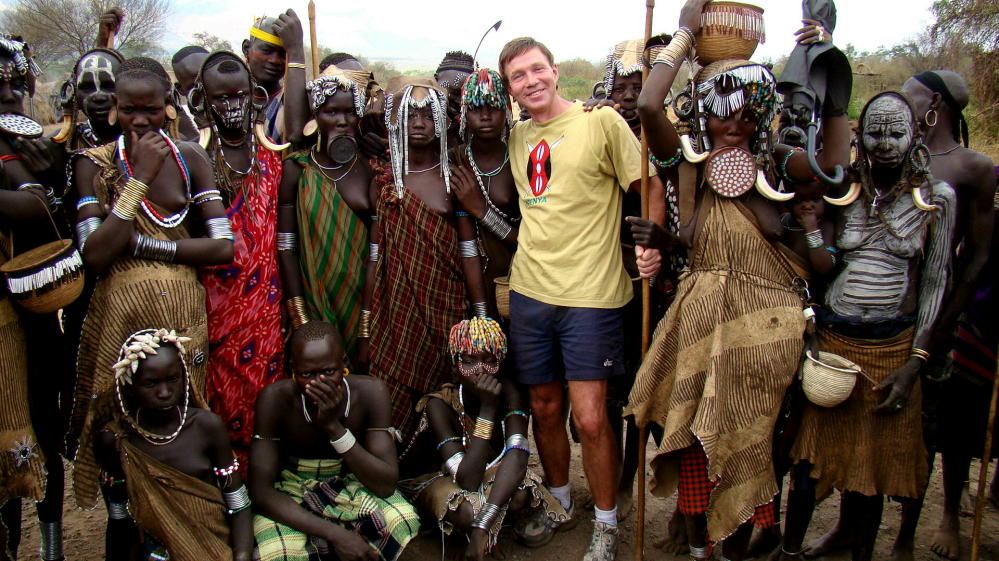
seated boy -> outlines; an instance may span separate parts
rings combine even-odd
[[[254,529],[260,561],[336,559],[343,561],[379,560],[394,561],[417,532],[420,525],[415,511],[396,490],[398,466],[387,390],[382,382],[369,376],[353,375],[344,367],[344,351],[339,333],[327,322],[311,321],[295,331],[289,343],[291,379],[279,381],[263,389],[257,397],[255,431],[250,458],[250,490],[254,503]]]
[[[419,429],[406,453],[407,471],[418,471],[420,475],[399,483],[419,508],[435,519],[444,533],[449,534],[456,530],[466,560],[481,560],[495,545],[505,516],[524,507],[535,507],[534,516],[521,518],[515,529],[516,536],[526,545],[537,547],[551,540],[553,533],[546,530],[568,520],[567,513],[542,483],[540,476],[528,469],[529,443],[527,437],[528,419],[519,390],[511,380],[496,376],[507,350],[506,336],[493,319],[476,317],[453,325],[449,339],[450,352],[454,362],[454,381],[425,396],[418,402],[417,411],[420,415]]]

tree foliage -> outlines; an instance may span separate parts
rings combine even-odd
[[[222,50],[233,51],[233,46],[229,41],[221,38],[207,31],[193,33],[193,42],[192,44],[200,46],[210,51]]]
[[[74,60],[94,46],[100,15],[116,5],[125,12],[125,19],[116,37],[116,48],[129,55],[145,54],[158,50],[158,41],[163,32],[170,9],[170,0],[14,0],[9,8],[3,12],[0,26],[5,32],[21,35],[31,46],[39,63],[44,66]]]

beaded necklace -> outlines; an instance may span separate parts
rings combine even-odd
[[[183,223],[186,218],[190,206],[191,190],[190,176],[186,164],[176,144],[161,130],[157,130],[169,146],[182,176],[185,185],[186,199],[183,209],[172,216],[163,217],[153,208],[148,197],[143,198],[139,205],[150,220],[164,228],[175,228]],[[132,177],[133,173],[125,148],[125,137],[123,133],[118,138],[117,145],[121,168],[126,178]]]
[[[503,162],[495,169],[489,172],[482,172],[475,161],[472,150],[472,141],[470,140],[466,146],[466,154],[475,176],[480,189],[489,207],[495,212],[508,221],[516,223],[520,220],[512,218],[503,212],[494,204],[489,196],[489,189],[483,181],[481,177],[487,177],[490,185],[492,178],[500,174],[509,162],[509,152],[505,152]]]

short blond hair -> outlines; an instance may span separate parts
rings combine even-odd
[[[548,60],[550,65],[554,66],[555,64],[553,56],[550,50],[542,43],[531,37],[518,37],[506,43],[501,51],[499,58],[499,70],[504,82],[508,82],[508,78],[505,73],[505,66],[514,58],[532,49],[537,48]]]

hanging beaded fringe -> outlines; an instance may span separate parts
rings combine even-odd
[[[68,256],[36,272],[20,277],[8,277],[7,284],[11,294],[19,294],[32,292],[62,280],[80,270],[84,266],[79,252],[74,250]]]
[[[701,25],[701,33],[707,36],[714,35],[738,35],[747,40],[752,40],[765,43],[765,27],[762,15],[759,11],[740,6],[714,5],[702,14]]]

